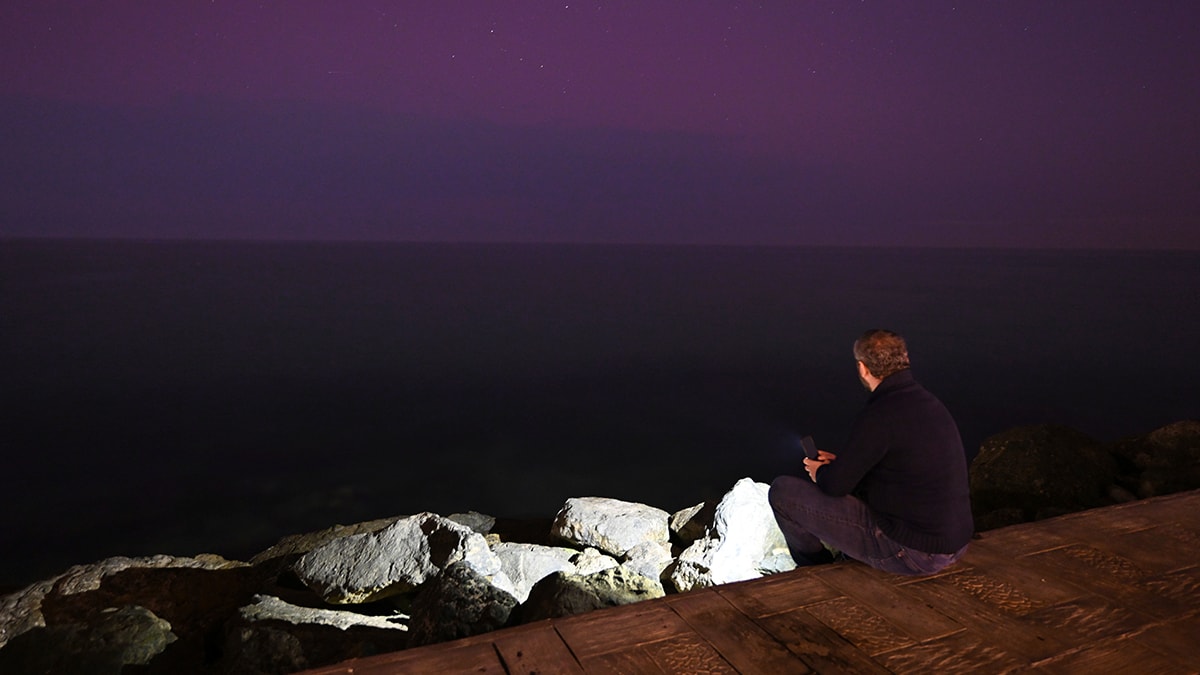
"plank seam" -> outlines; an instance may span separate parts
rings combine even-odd
[[[586,671],[580,658],[572,646],[565,637],[559,630],[557,624],[551,622],[551,626],[553,629],[555,634],[567,649],[567,650],[569,652],[582,673]],[[508,666],[505,663],[506,671]]]
[[[763,635],[786,652],[801,662],[812,671],[812,666],[799,655],[794,652],[783,642],[772,633],[759,624],[753,617],[748,615],[722,595],[715,587],[710,587],[711,595],[718,599],[738,615],[743,617]],[[705,637],[689,619],[679,611],[669,599],[665,604],[688,626],[697,637],[709,644],[720,657],[736,672],[741,672],[734,664],[720,646]]]

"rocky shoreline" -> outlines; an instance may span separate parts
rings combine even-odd
[[[718,501],[670,513],[651,506],[598,497],[570,498],[553,518],[516,521],[471,512],[444,516],[428,513],[383,519],[290,536],[245,562],[216,556],[115,558],[80,566],[0,598],[0,673],[58,672],[287,673],[356,657],[449,640],[550,617],[563,616],[789,570],[794,567],[766,501],[766,485],[747,478],[739,481]],[[1014,429],[985,440],[971,469],[971,489],[977,529],[981,531],[1081,510],[1200,487],[1200,421],[1186,421],[1107,445],[1069,428],[1045,425]]]

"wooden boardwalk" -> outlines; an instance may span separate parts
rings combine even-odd
[[[961,563],[938,575],[913,579],[882,574],[856,562],[844,562],[676,595],[632,605],[526,625],[452,642],[366,658],[309,671],[313,675],[420,673],[909,673],[921,672],[1200,673],[1200,490],[990,531],[974,542]]]

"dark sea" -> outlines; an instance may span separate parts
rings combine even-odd
[[[1107,442],[1200,414],[1200,252],[1136,252],[559,245],[68,241],[0,241],[0,549],[0,586],[15,586],[111,555],[216,553],[244,558],[289,534],[391,515],[474,510],[505,517],[551,517],[569,496],[605,496],[648,503],[671,511],[718,496],[745,475],[765,482],[798,468],[797,434],[812,434],[821,447],[836,451],[866,397],[856,377],[851,344],[868,327],[888,327],[907,336],[915,373],[954,412],[969,450],[997,432],[1031,423],[1063,423]]]

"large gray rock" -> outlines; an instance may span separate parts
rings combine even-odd
[[[724,496],[715,509],[713,526],[707,536],[696,541],[681,554],[671,575],[671,583],[681,592],[695,588],[727,583],[760,577],[765,571],[776,572],[783,564],[781,554],[787,553],[787,545],[767,499],[768,485],[744,477]]]
[[[524,602],[528,596],[529,591],[538,581],[552,573],[562,571],[576,574],[577,570],[571,560],[579,553],[571,548],[545,546],[533,544],[501,542],[492,546],[493,553],[499,558],[503,570],[513,585],[517,602]]]
[[[33,629],[13,638],[0,652],[0,672],[10,675],[50,673],[89,673],[118,675],[127,666],[146,666],[178,638],[171,631],[171,625],[143,607],[132,605],[101,610],[77,623],[68,623]]]
[[[1191,420],[1176,422],[1145,435],[1121,440],[1112,446],[1112,450],[1126,469],[1128,474],[1123,481],[1139,498],[1145,498],[1200,488],[1200,421]]]
[[[500,561],[489,548],[484,536],[464,526],[432,513],[423,513],[397,520],[390,525],[377,531],[336,539],[302,556],[293,567],[295,574],[311,589],[328,602],[340,604],[368,602],[412,591],[441,570],[456,562],[463,561],[509,594],[515,590],[503,571]]]
[[[337,525],[318,531],[286,536],[274,545],[252,557],[250,563],[256,565],[266,565],[273,561],[281,561],[285,565],[291,565],[297,558],[334,540],[360,534],[376,532],[397,521],[400,516],[357,523],[350,525]]]
[[[1110,504],[1109,489],[1116,479],[1116,461],[1099,442],[1080,432],[1059,425],[1039,425],[1015,428],[985,439],[970,469],[970,484],[972,508],[978,530],[985,530],[1021,522],[1031,521]]]
[[[4,647],[10,640],[32,629],[46,626],[45,620],[41,610],[43,599],[53,591],[56,578],[34,583],[22,590],[0,598],[0,650]]]
[[[521,621],[525,623],[543,619],[567,616],[604,608],[634,603],[663,596],[662,585],[656,581],[619,566],[586,576],[559,572],[549,575],[534,586],[520,611]]]
[[[491,582],[480,575],[464,560],[451,565],[421,587],[412,603],[409,640],[412,646],[426,645],[484,633],[501,628],[508,624],[512,612],[518,603],[512,595],[496,588]]]
[[[220,671],[248,675],[273,675],[293,672],[378,653],[403,649],[408,646],[406,616],[369,616],[347,611],[299,606],[271,596],[257,595],[252,604],[242,607],[227,627]]]
[[[198,570],[207,571],[230,570],[248,571],[246,564],[211,555],[191,557],[178,557],[159,555],[139,558],[113,557],[91,564],[73,566],[58,576],[34,583],[22,590],[0,598],[0,649],[10,640],[29,630],[47,626],[41,607],[47,596],[65,597],[100,591],[105,580],[119,575],[124,580],[120,592],[105,593],[94,601],[76,603],[82,612],[105,609],[112,606],[157,604],[161,615],[164,604],[174,602],[169,594],[159,589],[159,581],[174,578],[169,574],[155,574],[159,571],[178,570]]]
[[[665,543],[669,541],[668,513],[655,507],[608,498],[587,497],[569,499],[557,515],[551,529],[552,536],[580,548],[591,546],[605,552],[619,557],[638,544],[648,541]]]

